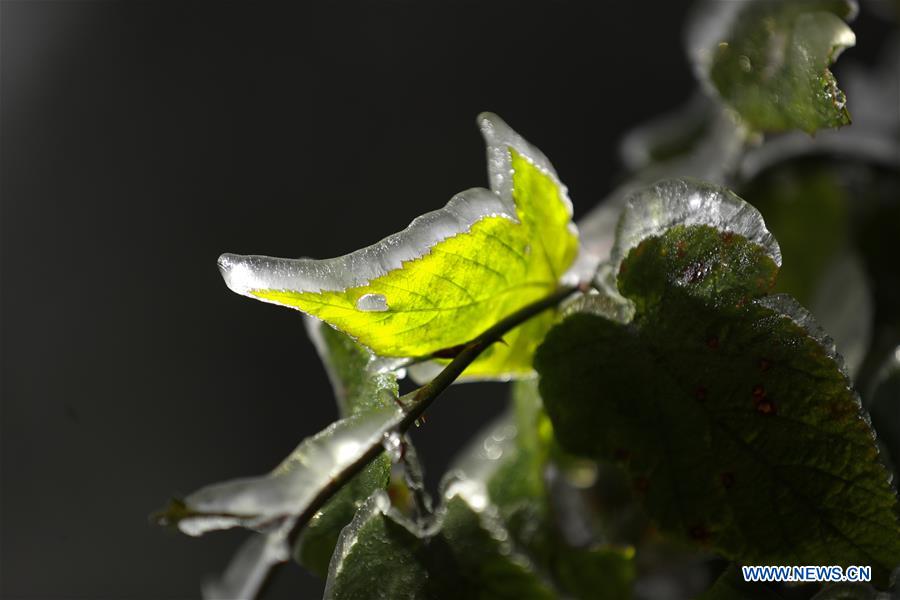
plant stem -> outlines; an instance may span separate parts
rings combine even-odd
[[[480,354],[494,343],[499,342],[505,334],[526,321],[546,310],[556,306],[581,288],[573,286],[565,286],[558,289],[552,294],[524,307],[500,321],[463,346],[459,352],[433,380],[403,397],[409,401],[403,403],[407,408],[404,417],[394,429],[400,435],[405,434],[442,392],[451,385]],[[370,446],[362,456],[339,473],[321,488],[309,505],[296,519],[287,537],[288,547],[293,548],[306,525],[337,491],[385,450],[380,442]]]

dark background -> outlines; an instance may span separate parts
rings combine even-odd
[[[419,213],[439,208],[457,191],[486,183],[483,145],[474,123],[477,112],[492,109],[552,158],[581,215],[607,193],[617,176],[616,140],[631,126],[686,99],[694,84],[680,45],[684,3],[644,2],[563,3],[479,2],[432,5],[411,2],[207,5],[110,2],[7,2],[0,7],[2,202],[2,497],[0,594],[4,598],[181,598],[197,596],[202,577],[222,570],[244,534],[231,531],[196,540],[150,525],[146,516],[175,493],[186,493],[208,482],[264,472],[337,415],[327,380],[296,313],[243,299],[225,289],[214,264],[221,251],[323,257],[346,253],[400,229]],[[505,389],[497,384],[456,386],[430,412],[428,424],[415,434],[433,486],[463,441],[503,405]],[[323,585],[293,564],[280,569],[267,597],[317,597]],[[846,56],[874,54],[867,32],[880,28],[865,18],[855,25],[861,43]]]

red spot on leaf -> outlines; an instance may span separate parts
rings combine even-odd
[[[714,335],[711,336],[706,339],[706,345],[709,349],[713,350],[717,350],[719,348],[720,342],[718,337]]]

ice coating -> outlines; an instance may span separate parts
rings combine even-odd
[[[362,504],[351,521],[342,531],[335,547],[329,566],[323,598],[327,600],[334,597],[334,588],[348,556],[358,542],[361,529],[374,518],[386,518],[405,528],[415,537],[423,539],[435,533],[438,528],[437,524],[427,530],[417,527],[392,508],[391,501],[386,492],[382,490],[377,490]]]
[[[185,498],[186,507],[198,515],[181,521],[177,526],[188,535],[199,535],[211,530],[240,526],[256,526],[288,516],[300,514],[308,506],[320,489],[345,468],[360,458],[371,445],[380,444],[385,432],[398,425],[403,415],[398,406],[390,406],[354,415],[336,422],[314,436],[305,440],[277,467],[268,475],[236,479],[204,487]],[[222,518],[231,514],[235,518]]]
[[[414,219],[407,228],[372,245],[337,258],[319,260],[311,259],[288,259],[254,255],[245,256],[227,253],[219,256],[218,265],[227,286],[237,293],[256,298],[249,292],[259,289],[273,289],[303,292],[339,291],[364,285],[370,281],[402,266],[403,262],[421,257],[440,241],[466,231],[475,223],[488,216],[498,216],[516,220],[515,211],[489,190],[475,188],[465,191],[453,197],[444,208],[424,214]]]
[[[715,97],[718,93],[710,77],[714,54],[720,43],[725,43],[733,27],[740,17],[747,4],[758,0],[749,0],[745,2],[730,2],[706,0],[696,3],[690,13],[685,30],[684,42],[687,56],[693,68],[696,77],[706,92]],[[849,0],[845,3],[848,10],[845,20],[849,22],[856,18],[858,11],[856,0]],[[837,43],[853,45],[855,37]]]
[[[627,201],[617,226],[616,240],[611,253],[611,262],[616,272],[629,251],[648,237],[658,236],[674,226],[708,225],[723,231],[736,233],[761,246],[777,265],[781,265],[780,249],[773,235],[767,230],[763,219],[758,210],[727,189],[711,183],[688,178],[675,178],[661,181],[632,194]]]
[[[843,357],[838,352],[834,341],[818,323],[812,314],[802,306],[791,296],[787,294],[774,294],[754,300],[756,303],[789,318],[797,325],[806,331],[808,335],[818,343],[824,350],[827,356],[832,359],[846,379],[848,387],[850,387],[850,378],[845,366]]]
[[[202,593],[204,600],[217,600],[225,598],[243,599],[257,597],[268,572],[275,565],[289,559],[289,551],[286,541],[286,530],[280,529],[275,532],[264,534],[253,534],[242,546],[232,559],[226,571],[220,578],[208,581],[203,586]]]
[[[635,313],[634,303],[617,293],[609,294],[605,292],[596,292],[579,296],[565,308],[563,315],[567,316],[574,313],[585,313],[594,314],[619,323],[628,323],[632,321]]]
[[[512,195],[510,146],[558,182],[555,172],[546,157],[517,134],[497,116],[490,113],[482,113],[477,119],[487,145],[489,181],[492,189],[474,188],[455,195],[445,207],[422,215],[413,220],[407,228],[372,245],[336,258],[318,260],[305,258],[287,259],[256,255],[223,254],[219,257],[218,266],[227,286],[237,293],[259,299],[251,291],[262,289],[302,292],[339,291],[360,286],[401,267],[402,263],[425,255],[439,242],[469,230],[476,222],[488,217],[502,217],[518,222]],[[365,301],[359,310],[383,310],[373,302]],[[561,183],[561,195],[571,214],[571,204]]]
[[[491,190],[498,195],[514,210],[512,195],[512,173],[511,158],[508,148],[513,148],[553,180],[559,187],[560,195],[568,210],[569,215],[572,216],[572,204],[568,196],[566,187],[560,181],[551,163],[541,151],[530,144],[495,114],[486,112],[480,114],[477,119],[481,131],[487,146],[488,175]]]
[[[751,179],[767,169],[787,160],[810,155],[827,155],[855,160],[863,159],[890,168],[900,168],[900,36],[895,36],[886,47],[880,64],[870,69],[851,63],[844,65],[840,73],[853,118],[853,126],[819,131],[814,138],[802,132],[787,133],[767,139],[766,143],[749,150],[740,165],[740,176],[745,179]]]
[[[743,8],[743,2],[721,2],[705,1],[696,3],[689,16],[685,30],[685,46],[687,55],[696,77],[706,92],[715,97],[718,93],[710,78],[710,74],[713,58],[713,54],[719,43],[729,34],[733,24]]]

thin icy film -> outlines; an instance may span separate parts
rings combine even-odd
[[[761,306],[768,308],[781,315],[788,318],[803,330],[822,347],[828,357],[832,359],[846,379],[848,388],[850,387],[850,378],[844,363],[844,359],[838,351],[833,338],[825,332],[810,312],[802,306],[791,296],[787,294],[774,294],[760,298],[754,301]]]
[[[781,253],[775,237],[767,230],[761,214],[752,206],[727,189],[707,182],[686,178],[678,178],[660,181],[632,194],[627,201],[617,226],[615,243],[611,255],[611,262],[616,272],[625,256],[644,239],[660,235],[676,225],[708,225],[723,231],[736,233],[763,247],[777,265],[781,266]]]
[[[199,535],[212,530],[240,526],[261,527],[282,518],[299,514],[305,510],[321,488],[345,468],[363,456],[370,446],[380,443],[384,433],[397,425],[403,416],[398,407],[390,406],[358,414],[338,421],[314,436],[305,440],[271,473],[263,476],[236,479],[203,487],[186,498],[184,502],[193,515],[178,522],[178,528],[190,535]],[[222,515],[235,515],[224,519]]]
[[[276,530],[268,533],[253,534],[244,543],[232,559],[222,576],[205,582],[202,589],[203,598],[207,600],[216,600],[224,598],[253,598],[257,596],[271,568],[275,565],[288,559],[287,532],[292,519]]]
[[[341,291],[363,285],[393,270],[401,268],[403,263],[424,256],[439,242],[469,230],[477,222],[488,217],[503,217],[518,223],[512,195],[511,160],[509,148],[513,148],[559,183],[553,167],[541,152],[529,144],[496,115],[484,112],[477,119],[487,145],[488,170],[491,189],[473,188],[457,194],[445,207],[417,217],[407,228],[372,245],[340,257],[328,259],[287,259],[256,255],[223,254],[218,261],[219,268],[228,287],[237,293],[257,298],[250,292],[261,289],[283,290],[299,292]],[[378,298],[365,298],[360,310],[387,310],[387,305]],[[572,208],[564,187],[560,183],[560,194],[571,216]]]

